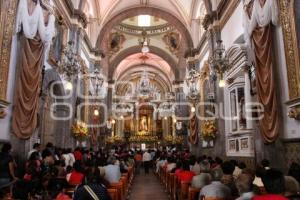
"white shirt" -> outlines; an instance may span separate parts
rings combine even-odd
[[[252,192],[247,192],[249,193],[244,193],[238,198],[235,200],[252,200],[252,198],[256,195]]]
[[[150,153],[146,152],[143,154],[143,162],[150,161],[152,160],[152,157]]]
[[[72,166],[73,166],[75,162],[75,158],[73,153],[70,153],[68,154],[70,159],[69,161],[69,165]]]
[[[105,169],[105,174],[104,178],[110,183],[118,183],[121,177],[121,174],[119,165],[108,165],[104,167]]]

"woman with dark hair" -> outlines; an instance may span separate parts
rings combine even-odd
[[[10,183],[11,181],[16,180],[17,180],[17,176],[16,178],[15,173],[14,167],[15,169],[15,164],[13,158],[10,154],[12,147],[10,143],[5,143],[2,148],[0,155],[0,188]]]
[[[70,174],[68,174],[66,178],[67,178],[68,183],[73,186],[76,186],[82,183],[84,179],[84,176],[83,171],[84,171],[80,162],[78,161],[77,161],[74,163],[73,170]]]
[[[88,174],[87,174],[85,183],[80,185],[79,185],[74,194],[74,200],[111,200],[111,198],[108,193],[108,192],[104,184],[104,182],[101,176],[100,175],[99,169],[95,167],[93,167]]]

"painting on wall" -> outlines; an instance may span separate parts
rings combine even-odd
[[[229,151],[236,151],[236,141],[234,140],[229,140]]]
[[[249,138],[242,138],[241,141],[241,150],[245,150],[249,149]]]

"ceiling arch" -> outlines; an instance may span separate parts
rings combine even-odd
[[[134,46],[129,48],[128,48],[119,53],[112,61],[110,64],[109,71],[109,79],[113,80],[115,71],[121,62],[128,57],[134,54],[140,53],[141,51],[140,46]],[[166,52],[160,48],[151,46],[150,49],[151,54],[154,54],[161,58],[168,64],[171,69],[173,74],[174,74],[175,79],[179,74],[179,70],[178,70],[176,61]]]
[[[122,60],[122,61],[118,66],[115,71],[113,76],[113,80],[118,80],[120,76],[125,73],[129,70],[134,66],[140,65],[141,67],[146,66],[152,66],[160,73],[161,73],[171,81],[175,79],[174,74],[169,64],[162,58],[161,57],[151,53],[147,53],[147,57],[141,53],[137,53],[129,56]],[[141,58],[148,58],[143,60]]]
[[[116,81],[116,82],[121,81],[121,82],[125,81],[131,81],[135,79],[139,79],[143,74],[145,70],[147,72],[150,79],[154,82],[158,83],[163,90],[164,92],[168,92],[172,91],[172,83],[167,74],[164,74],[158,67],[146,64],[137,64],[139,65],[134,65],[129,67]]]
[[[109,41],[109,34],[110,32],[117,24],[121,22],[125,19],[139,15],[152,15],[163,19],[167,21],[172,25],[182,34],[183,38],[183,45],[182,49],[186,49],[188,47],[193,47],[193,42],[190,34],[188,29],[186,27],[177,17],[170,13],[165,11],[158,8],[150,7],[138,7],[134,8],[131,8],[123,11],[113,16],[102,28],[99,34],[99,36],[97,42],[98,46],[100,46],[102,51],[106,52],[107,51],[107,47],[106,42]]]
[[[112,16],[121,11],[125,10],[129,8],[140,6],[145,6],[156,7],[167,11],[172,13],[186,25],[188,26],[192,20],[192,16],[194,8],[196,3],[203,0],[162,0],[164,1],[158,0],[152,0],[148,1],[144,0],[90,0],[72,0],[74,5],[79,5],[80,9],[83,4],[86,4],[92,1],[95,1],[97,4],[99,18],[102,24],[106,23]]]

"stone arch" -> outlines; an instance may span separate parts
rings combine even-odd
[[[40,138],[43,145],[44,145],[48,142],[51,142],[58,146],[66,147],[66,141],[69,137],[68,132],[69,125],[69,121],[56,120],[51,117],[51,112],[54,112],[55,116],[61,117],[66,115],[68,111],[63,108],[65,107],[59,106],[55,106],[55,110],[52,110],[53,103],[62,103],[66,101],[62,98],[56,99],[54,96],[62,97],[66,95],[66,93],[61,79],[58,73],[54,69],[50,69],[45,71],[42,88],[43,94],[40,102],[39,121],[40,119],[39,134]],[[53,96],[50,92],[51,87],[53,87]]]
[[[53,82],[61,82],[61,84],[56,84],[58,85],[54,88],[58,89],[54,91],[58,92],[56,94],[60,96],[64,96],[65,95],[65,91],[63,86],[62,81],[58,73],[53,69],[48,69],[50,70],[46,70],[45,73],[43,81],[43,85],[42,87],[43,91],[46,91]]]
[[[168,79],[168,74],[165,73],[160,69],[156,66],[151,65],[149,64],[144,65],[151,68],[152,68],[156,71],[161,73],[161,75],[156,76],[158,77],[158,81],[160,84],[165,86],[166,91],[170,92],[172,89],[172,83],[170,79]],[[127,79],[126,78],[128,75],[128,73],[124,73],[122,76],[118,77],[120,79],[117,79],[122,81]],[[130,66],[127,70],[127,71],[131,71],[141,65],[134,65]]]
[[[107,41],[109,41],[109,34],[112,29],[115,26],[123,20],[132,17],[143,14],[156,16],[161,18],[169,22],[173,26],[181,33],[182,37],[182,46],[179,53],[179,60],[177,64],[172,66],[177,66],[178,72],[175,73],[176,80],[183,80],[185,76],[185,71],[186,63],[184,57],[185,52],[189,49],[193,47],[193,41],[189,31],[186,27],[177,17],[170,13],[162,10],[158,8],[150,7],[134,7],[136,8],[131,8],[116,14],[109,20],[106,23],[102,28],[97,40],[97,44],[100,49],[104,52],[104,55],[108,50]],[[110,69],[111,63],[109,62],[109,58],[105,57],[101,62],[102,67],[104,73],[111,74]]]
[[[163,19],[167,21],[177,29],[182,35],[185,41],[184,41],[188,47],[193,47],[193,44],[191,36],[188,30],[185,26],[177,17],[170,13],[165,11],[158,8],[150,7],[137,7],[135,8],[131,8],[116,14],[109,20],[106,23],[101,30],[101,31],[98,38],[97,43],[101,48],[102,50],[106,50],[107,49],[106,45],[102,44],[106,41],[108,41],[109,33],[113,28],[115,26],[123,20],[127,18],[133,17],[139,15],[152,15]]]
[[[111,80],[113,77],[115,71],[122,60],[131,55],[136,53],[140,53],[140,46],[134,46],[125,50],[118,54],[116,58],[113,59],[110,65],[108,76],[109,79]],[[150,48],[150,52],[159,56],[167,62],[170,66],[173,71],[175,78],[179,76],[179,70],[178,70],[176,61],[166,52],[163,50],[157,47],[151,46]]]

